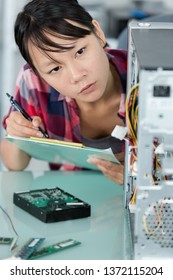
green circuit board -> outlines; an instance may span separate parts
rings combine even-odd
[[[0,237],[0,245],[3,245],[1,244],[6,245],[10,245],[12,243],[13,239],[14,238],[8,237]]]
[[[69,239],[64,241],[45,247],[44,247],[34,252],[33,253],[33,254],[28,258],[32,260],[33,259],[37,259],[47,255],[55,253],[63,250],[66,249],[76,246],[81,244],[81,243],[77,241],[72,239]]]
[[[16,205],[34,216],[42,221],[47,223],[50,222],[62,221],[72,219],[82,218],[90,216],[90,205],[69,193],[63,190],[58,187],[54,187],[56,188],[34,190],[27,192],[14,193],[13,201],[15,205]]]

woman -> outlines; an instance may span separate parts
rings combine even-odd
[[[117,183],[122,184],[123,180],[124,143],[110,135],[116,125],[124,126],[125,118],[125,111],[124,107],[126,84],[126,77],[127,57],[126,52],[105,48],[106,42],[105,36],[98,22],[91,17],[87,11],[74,0],[33,0],[28,3],[17,17],[15,24],[15,40],[23,57],[27,62],[20,71],[17,81],[14,97],[28,113],[33,118],[32,122],[28,121],[18,112],[11,108],[8,115],[4,119],[3,123],[8,135],[23,137],[43,137],[42,133],[37,129],[40,125],[50,138],[83,143],[88,146],[100,148],[107,148],[111,147],[116,156],[122,164],[118,165],[111,162],[95,159],[90,159],[90,163],[95,165],[109,178]],[[30,157],[11,143],[4,139],[1,144],[1,150],[3,161],[9,170],[22,170],[29,164]],[[52,169],[60,168],[59,165],[50,164]]]

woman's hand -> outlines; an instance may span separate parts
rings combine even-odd
[[[8,135],[12,136],[27,137],[25,138],[34,137],[43,137],[42,133],[39,130],[38,132],[38,127],[41,126],[42,121],[40,117],[36,116],[32,117],[33,118],[32,122],[26,119],[21,113],[17,111],[12,111],[9,116],[6,120],[6,130]]]
[[[8,135],[13,136],[23,137],[27,138],[32,137],[43,137],[42,132],[38,131],[38,127],[41,126],[42,120],[41,122],[41,118],[36,116],[31,118],[33,118],[32,122],[23,117],[23,116],[20,112],[16,111],[13,111],[6,120],[6,130]],[[28,165],[30,161],[31,157],[26,153],[21,150],[14,144],[10,142],[6,139],[2,139],[0,144],[1,156],[4,163],[9,170],[13,170],[17,171],[25,169]]]
[[[102,171],[104,175],[117,184],[118,184],[122,185],[124,181],[124,165],[122,164],[116,164],[112,162],[95,158],[93,156],[86,161],[96,166]]]

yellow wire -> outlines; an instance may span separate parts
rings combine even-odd
[[[137,139],[134,131],[134,127],[132,125],[135,119],[135,123],[137,122],[137,118],[135,114],[136,113],[137,113],[136,109],[134,114],[134,108],[137,95],[137,89],[139,85],[139,83],[136,84],[131,88],[127,94],[126,101],[126,117],[127,125],[129,129],[130,133],[130,136],[132,140],[134,143],[134,145],[137,145]],[[133,98],[131,106],[131,119],[130,121],[129,110],[129,102],[132,92],[133,94]]]

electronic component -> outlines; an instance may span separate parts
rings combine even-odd
[[[61,251],[65,249],[67,249],[75,246],[81,244],[81,243],[77,241],[72,239],[69,239],[64,241],[45,247],[44,247],[39,250],[37,250],[34,252],[32,254],[29,258],[30,259],[36,259],[47,255]]]
[[[156,97],[170,97],[171,91],[171,90],[170,86],[157,85],[156,87],[156,84],[153,88],[153,96]]]
[[[18,236],[14,238],[10,246],[10,252],[11,250],[12,252],[13,248],[14,250],[17,245]]]
[[[129,25],[128,71],[128,77],[126,111],[127,118],[128,136],[129,142],[126,141],[125,187],[125,206],[127,209],[129,230],[132,242],[132,257],[135,259],[164,259],[173,258],[172,250],[173,246],[173,225],[172,221],[173,211],[173,146],[172,142],[173,136],[173,124],[172,120],[173,104],[173,61],[172,57],[173,29],[173,24],[169,23],[148,23],[147,25],[133,21]]]
[[[14,253],[13,257],[17,259],[28,259],[31,254],[36,250],[45,239],[46,238],[30,238],[27,242],[18,249],[17,252]]]
[[[90,205],[76,197],[72,195],[57,187],[56,188],[35,190],[27,192],[14,193],[13,201],[15,205],[16,205],[29,213],[40,220],[46,223],[75,219],[82,218],[90,216]]]
[[[12,243],[13,239],[14,238],[4,237],[0,237],[0,245],[3,245],[1,244],[6,245],[10,245]]]

